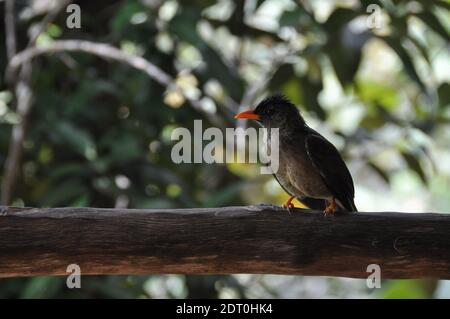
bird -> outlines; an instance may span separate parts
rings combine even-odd
[[[264,99],[252,110],[243,111],[235,115],[235,119],[247,119],[254,120],[267,129],[270,142],[271,128],[278,128],[279,162],[278,170],[273,175],[280,185],[290,196],[283,207],[288,209],[296,207],[292,202],[295,198],[311,209],[322,210],[325,215],[331,215],[338,211],[354,212],[358,211],[354,201],[355,188],[350,171],[335,146],[322,135],[308,126],[299,110],[288,98],[280,94],[275,94]]]

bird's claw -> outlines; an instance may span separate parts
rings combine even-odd
[[[287,211],[291,211],[292,208],[295,208],[295,206],[292,202],[295,197],[293,196],[291,196],[286,202],[286,203],[282,205],[283,208],[289,210]]]
[[[285,210],[286,208],[289,214],[291,214],[292,213],[294,208],[295,208],[295,205],[292,203],[288,203],[290,204],[283,204],[283,206],[282,206]]]
[[[323,212],[324,216],[332,216],[336,212],[337,206],[335,200],[333,199],[330,204],[330,205],[327,206]]]
[[[334,211],[332,210],[326,209],[323,211],[323,215],[326,217],[332,216],[334,215]]]

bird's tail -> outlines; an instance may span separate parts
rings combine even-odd
[[[349,198],[342,202],[339,200],[337,200],[337,203],[340,208],[345,211],[350,212],[358,212],[358,210],[355,204],[353,199]]]

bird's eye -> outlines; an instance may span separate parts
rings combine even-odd
[[[274,112],[275,111],[271,108],[269,108],[266,110],[266,114],[268,115],[272,115]]]

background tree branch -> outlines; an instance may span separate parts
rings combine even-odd
[[[14,0],[5,0],[5,26],[6,46],[7,58],[10,59],[15,55],[17,47],[15,21],[14,4]]]
[[[14,73],[19,66],[36,57],[45,54],[49,54],[63,52],[83,52],[95,55],[105,59],[109,59],[126,64],[145,73],[151,78],[163,86],[169,88],[176,88],[177,86],[173,78],[161,69],[143,57],[125,52],[108,44],[98,43],[80,40],[57,40],[45,46],[39,47],[31,47],[15,55],[8,64],[8,68],[6,72],[9,76]],[[199,100],[185,96],[193,108],[197,111],[203,114],[214,124],[220,127],[224,127],[225,125],[222,119],[216,115],[205,111]]]

